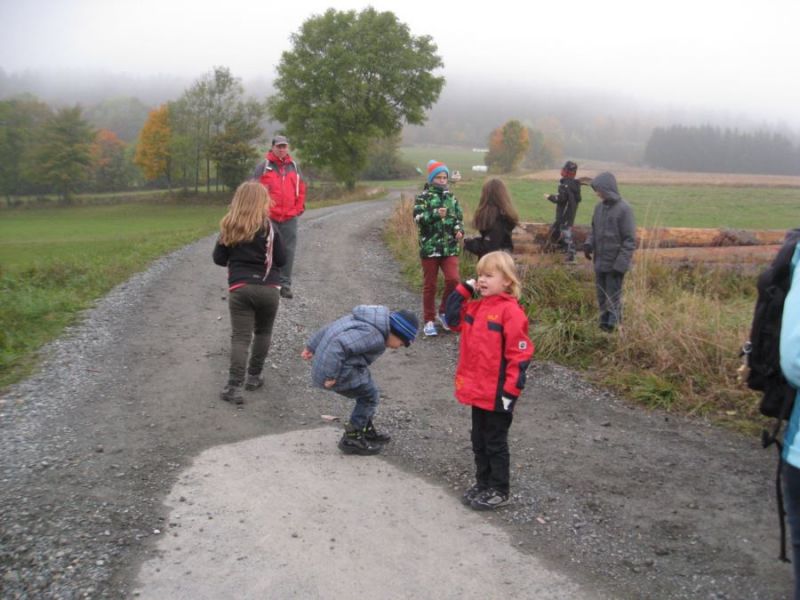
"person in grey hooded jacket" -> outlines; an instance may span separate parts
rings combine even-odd
[[[593,261],[596,278],[596,287],[600,313],[600,327],[605,331],[613,331],[622,320],[622,289],[625,273],[630,269],[632,257],[636,244],[635,236],[636,232],[632,208],[619,194],[615,176],[609,172],[604,172],[593,178],[591,185],[600,200],[596,205],[593,214],[590,233],[583,247],[586,258]]]
[[[312,360],[312,381],[315,386],[331,390],[356,402],[339,445],[344,453],[365,455],[379,452],[382,444],[391,440],[388,435],[376,431],[372,422],[379,400],[379,392],[372,379],[369,367],[388,348],[408,347],[417,334],[418,321],[415,315],[408,310],[390,311],[386,306],[372,305],[359,305],[354,308],[351,313],[325,326],[312,335],[301,355],[306,360]]]

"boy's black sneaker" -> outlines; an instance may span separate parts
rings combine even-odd
[[[474,509],[484,511],[491,510],[508,505],[510,501],[509,495],[500,492],[493,488],[488,488],[479,494],[471,501],[470,506]]]
[[[382,446],[373,442],[367,440],[363,431],[358,430],[348,423],[345,426],[345,432],[340,440],[338,444],[339,449],[345,454],[368,455],[373,455],[381,452]]]
[[[293,293],[290,286],[284,286],[286,285],[282,286],[281,285],[280,291],[279,293],[280,297],[287,299],[292,299],[293,297]]]
[[[376,430],[371,420],[369,420],[366,426],[363,431],[364,437],[367,441],[377,444],[383,444],[388,443],[391,439],[390,435]]]
[[[466,506],[471,506],[472,501],[488,488],[486,486],[475,483],[463,493],[461,500],[462,504]]]
[[[258,375],[247,374],[244,385],[245,389],[249,391],[253,391],[263,386],[265,381],[263,375],[260,374]]]

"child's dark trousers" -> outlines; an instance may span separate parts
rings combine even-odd
[[[491,487],[504,494],[508,495],[509,491],[510,469],[510,456],[508,444],[508,432],[513,419],[512,413],[505,413],[488,411],[473,406],[472,411],[472,427],[471,438],[476,467],[476,482],[482,487]]]

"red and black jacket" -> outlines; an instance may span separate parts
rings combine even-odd
[[[451,329],[460,333],[460,348],[455,380],[455,395],[459,402],[489,411],[502,412],[512,412],[515,404],[525,385],[526,372],[535,349],[528,335],[528,319],[518,300],[509,294],[497,294],[473,301],[471,287],[461,283],[447,300],[446,320]]]
[[[288,154],[282,161],[271,151],[266,154],[266,160],[261,162],[256,168],[253,179],[258,181],[267,188],[271,198],[270,217],[273,221],[283,222],[300,215],[305,211],[306,186],[296,162]]]

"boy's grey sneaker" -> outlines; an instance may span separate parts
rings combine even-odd
[[[348,422],[345,426],[345,431],[338,444],[339,449],[345,454],[368,455],[373,455],[381,452],[382,446],[373,442],[368,441],[365,437],[364,432],[355,428]]]
[[[445,314],[439,314],[437,318],[441,326],[444,331],[450,331],[450,329],[447,323]]]
[[[508,505],[510,501],[509,496],[500,492],[493,488],[489,488],[478,494],[471,502],[470,505],[473,509],[482,511],[491,510]]]
[[[221,393],[221,400],[238,405],[241,405],[245,402],[242,394],[242,389],[240,385],[229,384],[226,385]]]
[[[463,493],[461,500],[462,504],[466,506],[471,506],[472,501],[480,494],[487,489],[486,486],[476,483],[475,483]]]
[[[391,439],[390,435],[376,430],[371,420],[369,420],[366,426],[363,431],[364,437],[367,441],[377,444],[383,444],[388,443]]]
[[[279,294],[281,298],[291,299],[293,298],[293,294],[290,286],[284,286],[286,285],[282,286],[281,286]]]
[[[246,390],[251,391],[258,389],[264,385],[264,378],[262,374],[257,375],[247,374],[244,386]]]

